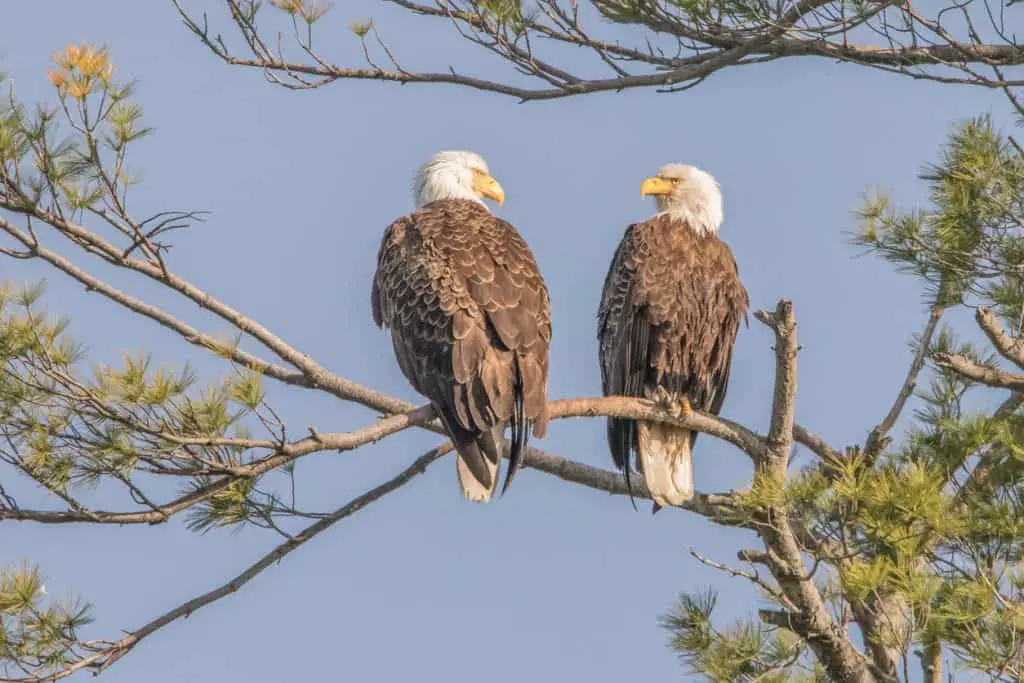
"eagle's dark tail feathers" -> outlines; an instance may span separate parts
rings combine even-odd
[[[636,502],[632,486],[632,468],[631,461],[635,448],[635,441],[636,425],[635,421],[619,418],[607,418],[607,437],[614,464],[623,474],[628,494],[633,508],[637,510]]]
[[[623,471],[626,484],[627,492],[634,510],[634,512],[638,510],[632,488],[631,477],[631,468],[628,461],[626,467]]]
[[[516,353],[513,360],[514,374],[513,388],[514,404],[510,422],[511,434],[509,453],[509,464],[505,481],[502,488],[502,496],[505,494],[518,470],[522,467],[522,461],[528,441],[529,425],[526,419],[523,377],[518,353]]]
[[[448,433],[451,437],[457,453],[456,460],[458,478],[464,497],[472,502],[489,502],[496,487],[500,465],[503,427],[499,426],[490,432],[475,433],[464,429],[445,416],[444,411],[439,411]]]
[[[488,502],[497,488],[506,426],[512,428],[507,453],[509,464],[501,495],[506,492],[517,472],[521,469],[528,442],[529,431],[532,425],[526,416],[524,381],[519,358],[516,353],[513,363],[513,404],[510,418],[484,431],[470,431],[462,427],[453,416],[447,415],[443,409],[438,410],[457,451],[457,470],[464,497],[475,502]]]

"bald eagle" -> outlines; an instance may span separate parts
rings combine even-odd
[[[372,286],[372,313],[376,326],[389,329],[398,366],[415,390],[431,401],[457,451],[456,466],[463,497],[474,502],[489,502],[496,487],[506,427],[512,428],[508,452],[509,466],[502,492],[506,490],[522,463],[531,426],[534,437],[543,438],[548,421],[547,382],[551,326],[549,293],[530,249],[511,224],[493,215],[484,202],[485,197],[503,204],[504,192],[479,155],[461,150],[436,153],[418,172],[414,185],[416,211],[394,221],[384,233]]]
[[[730,248],[716,236],[724,215],[719,185],[711,175],[690,165],[668,164],[641,184],[641,196],[653,196],[659,213],[647,221],[629,226],[617,249],[606,277],[598,317],[599,356],[603,394],[645,397],[688,413],[692,408],[717,415],[726,396],[733,349],[740,321],[746,319],[749,302]],[[608,443],[615,465],[625,473],[628,487],[632,452],[654,500],[653,513],[663,506],[682,504],[694,496],[691,452],[698,433],[664,424],[609,417],[607,424]]]

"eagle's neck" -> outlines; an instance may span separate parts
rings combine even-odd
[[[489,211],[483,200],[470,190],[456,186],[436,189],[434,188],[429,188],[417,196],[416,207],[420,208],[433,202],[445,200],[461,200],[470,201],[480,206]]]
[[[709,196],[705,194],[696,194],[692,196],[680,197],[657,197],[658,215],[682,222],[686,227],[703,236],[716,234],[723,220],[723,210],[720,196]]]
[[[475,202],[489,211],[484,202],[464,180],[460,169],[443,166],[431,168],[417,176],[414,189],[416,208],[421,208],[427,204],[442,200],[465,200]]]
[[[656,215],[666,217],[685,226],[684,229],[689,229],[701,236],[716,235],[720,225],[721,219],[715,220],[714,216],[710,216],[705,212],[701,212],[686,208],[674,208],[665,210]]]
[[[464,217],[471,216],[475,218],[488,217],[493,217],[494,215],[486,205],[481,201],[472,201],[467,199],[457,198],[444,198],[423,204],[417,207],[416,211],[440,211],[444,213],[453,212],[459,216]],[[479,223],[474,221],[473,229],[479,228]]]

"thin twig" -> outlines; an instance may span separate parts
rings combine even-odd
[[[918,347],[902,386],[894,402],[881,422],[872,429],[867,438],[864,451],[868,458],[873,460],[886,445],[886,438],[905,408],[916,387],[918,377],[925,363],[931,342],[944,311],[943,307],[935,306],[931,310],[927,324],[918,341]]]

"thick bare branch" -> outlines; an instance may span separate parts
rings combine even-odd
[[[135,512],[116,512],[83,510],[53,511],[33,511],[0,507],[0,520],[6,519],[53,524],[83,522],[106,524],[146,524],[161,523],[178,513],[210,498],[239,478],[259,476],[304,456],[325,451],[350,451],[410,428],[427,426],[435,419],[432,406],[425,405],[380,420],[363,428],[344,433],[319,433],[287,444],[277,444],[270,440],[182,437],[166,432],[153,435],[174,443],[202,446],[227,446],[270,450],[271,454],[249,464],[224,468],[227,474],[204,487],[151,510]],[[739,425],[700,413],[676,416],[665,413],[647,400],[621,397],[604,397],[592,399],[568,399],[551,402],[550,414],[553,419],[609,415],[684,425],[731,442],[755,458],[763,448],[761,438]],[[527,466],[595,489],[623,495],[627,492],[622,476],[531,449],[524,462]],[[702,514],[720,511],[722,501],[695,501],[691,509]],[[640,497],[649,497],[641,486]]]
[[[863,683],[876,680],[867,661],[853,644],[844,628],[832,618],[810,572],[806,570],[802,551],[786,510],[771,508],[765,511],[766,519],[758,528],[767,553],[763,556],[782,592],[794,609],[788,612],[761,612],[766,622],[786,627],[804,638],[834,681]],[[793,418],[797,385],[797,357],[799,349],[795,316],[791,301],[782,300],[773,313],[758,311],[755,316],[775,332],[776,375],[770,427],[766,440],[767,456],[759,465],[759,473],[781,484],[785,481],[793,432]]]
[[[989,366],[980,364],[965,356],[954,354],[943,353],[934,355],[934,360],[937,365],[949,368],[966,378],[992,387],[1010,389],[1016,391],[1024,391],[1024,375],[1012,373]]]
[[[726,419],[695,411],[689,414],[675,416],[663,411],[652,401],[622,397],[607,397],[590,399],[563,399],[552,401],[550,405],[550,414],[553,418],[612,416],[667,423],[705,433],[731,443],[756,461],[764,456],[764,442],[762,437],[743,427]]]
[[[851,600],[850,605],[855,619],[861,629],[876,672],[880,672],[887,679],[897,681],[902,650],[896,645],[906,638],[906,602],[900,594],[887,591],[882,593],[876,592],[864,600]]]
[[[986,308],[978,307],[976,314],[976,321],[997,350],[1002,356],[1024,370],[1024,339],[1016,338],[1009,335],[999,321],[995,314]]]
[[[837,462],[842,458],[842,454],[837,450],[826,442],[819,436],[815,434],[798,424],[794,424],[793,431],[793,439],[798,443],[808,448],[826,463],[831,462]]]
[[[756,318],[771,328],[775,334],[776,369],[770,428],[766,439],[769,458],[779,464],[773,465],[773,469],[779,469],[784,477],[793,438],[794,415],[797,384],[797,355],[799,349],[796,336],[796,324],[792,302],[783,299],[778,305],[774,313],[759,311],[755,313]]]
[[[942,651],[941,642],[933,642],[928,644],[920,655],[924,683],[943,683]]]
[[[787,628],[804,638],[833,680],[845,683],[867,683],[877,680],[866,659],[853,645],[844,627],[833,619],[817,587],[806,571],[801,551],[788,520],[784,515],[772,513],[771,523],[762,528],[761,534],[771,561],[769,566],[775,579],[795,610],[788,612],[762,611],[761,616],[766,622]]]

